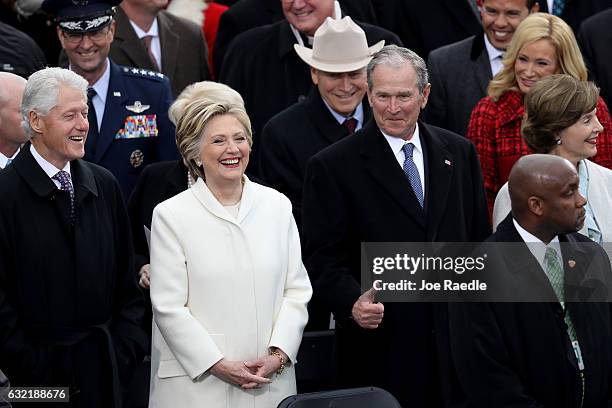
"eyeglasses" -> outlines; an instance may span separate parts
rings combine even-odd
[[[96,42],[104,39],[109,32],[111,26],[109,25],[99,30],[90,32],[82,33],[73,33],[67,32],[62,30],[62,34],[68,42],[73,44],[77,44],[81,42],[85,36],[88,36],[91,40]]]

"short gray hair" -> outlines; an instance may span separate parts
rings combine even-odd
[[[372,59],[367,66],[367,75],[368,89],[372,91],[373,83],[372,79],[374,70],[378,65],[382,65],[394,68],[399,68],[407,62],[414,68],[417,78],[417,85],[420,93],[422,94],[428,82],[428,73],[425,61],[416,53],[406,48],[400,47],[396,45],[387,45],[373,55]]]
[[[42,69],[36,72],[29,77],[24,91],[21,108],[22,121],[22,125],[28,138],[32,138],[34,134],[29,123],[29,114],[32,110],[42,116],[46,116],[57,105],[58,101],[59,91],[62,86],[75,88],[82,92],[84,97],[87,99],[87,91],[88,83],[84,78],[73,72],[67,69],[54,67]]]

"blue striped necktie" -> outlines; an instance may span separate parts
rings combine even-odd
[[[412,187],[414,193],[422,209],[423,208],[424,202],[423,191],[420,178],[419,172],[417,167],[413,160],[413,153],[414,145],[411,143],[406,143],[402,148],[405,156],[405,160],[403,165],[403,169]]]

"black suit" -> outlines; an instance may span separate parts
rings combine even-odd
[[[612,31],[610,27],[612,24],[612,8],[603,12],[597,14],[584,21],[580,27],[577,38],[582,50],[585,61],[596,83],[601,89],[601,96],[609,106],[612,102],[612,70],[609,66],[612,59]]]
[[[225,12],[221,15],[213,50],[213,63],[215,76],[219,77],[221,70],[222,62],[230,44],[235,37],[239,34],[250,29],[279,21],[284,19],[280,0],[240,0],[233,5]],[[339,0],[340,4],[343,10],[355,20],[361,21],[372,24],[376,24],[376,18],[369,0]]]
[[[577,32],[583,20],[587,19],[587,18],[612,6],[612,0],[566,0],[565,6],[560,17],[576,32]],[[548,8],[547,1],[543,0],[538,1],[540,7],[539,12],[551,12]]]
[[[312,85],[309,66],[299,58],[293,46],[297,41],[287,21],[283,20],[273,24],[252,29],[239,35],[232,43],[225,58],[224,66],[221,73],[220,82],[227,84],[242,95],[252,123],[254,144],[248,174],[257,174],[259,136],[264,126],[271,117],[302,99],[311,91]],[[365,23],[356,23],[365,31],[369,46],[373,45],[381,40],[385,40],[387,44],[399,44],[399,38],[388,31]]]
[[[468,406],[488,408],[525,407],[563,408],[580,407],[582,384],[576,358],[573,351],[564,321],[564,311],[559,303],[507,303],[454,303],[449,306],[451,345],[453,357],[462,387],[469,399]],[[573,303],[567,302],[566,306],[572,318],[584,361],[585,388],[584,407],[607,407],[610,395],[612,360],[612,331],[610,303]],[[564,266],[573,260],[575,267],[566,269],[573,275],[583,274],[586,265],[608,279],[612,276],[609,260],[602,248],[594,244],[586,246],[579,244],[592,241],[576,232],[558,238],[566,244],[561,249]],[[514,281],[519,273],[531,277],[530,282],[544,281],[549,291],[553,291],[541,267],[525,245],[521,254],[502,255],[506,265],[495,270],[497,276],[507,276],[508,283]],[[509,215],[487,241],[492,242],[523,242]],[[571,295],[571,286],[566,286],[566,297]]]
[[[482,31],[480,20],[471,8],[466,0],[385,0],[380,2],[379,19],[381,26],[386,28],[397,34],[406,47],[414,51],[426,60],[430,52],[438,47],[459,41]]]
[[[449,241],[479,241],[488,236],[490,230],[483,182],[476,151],[471,142],[451,132],[419,123],[425,162],[425,210],[421,209],[406,177],[384,137],[374,121],[370,121],[363,129],[316,154],[309,163],[305,177],[303,207],[303,229],[306,267],[313,281],[314,293],[333,311],[337,321],[339,367],[342,386],[378,385],[391,391],[404,405],[412,407],[440,406],[442,382],[447,381],[447,370],[437,366],[446,364],[446,332],[443,323],[445,316],[437,314],[438,308],[428,304],[386,303],[383,324],[376,330],[362,330],[351,320],[351,308],[362,292],[360,285],[360,242]],[[436,326],[441,330],[433,333]]]
[[[348,135],[346,128],[339,124],[325,104],[316,86],[306,99],[290,107],[276,115],[266,124],[261,135],[260,148],[261,153],[260,164],[260,174],[267,184],[286,195],[292,202],[294,218],[301,232],[301,212],[303,183],[308,161],[312,156],[325,148]],[[367,100],[362,104],[364,113],[364,124],[372,116]]]

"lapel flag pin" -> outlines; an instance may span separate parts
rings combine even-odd
[[[568,265],[570,268],[574,268],[576,266],[576,262],[573,260],[568,260]]]
[[[444,163],[449,166],[451,166],[451,161],[450,161],[447,159],[445,159]]]
[[[118,91],[114,91],[113,94],[113,96],[118,97],[122,96],[120,95],[122,94]]]

